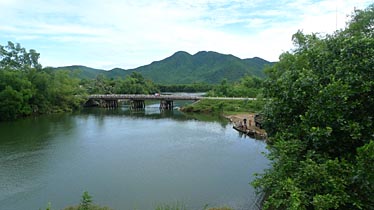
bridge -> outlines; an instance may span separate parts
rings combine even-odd
[[[160,109],[173,109],[175,99],[176,100],[182,100],[197,101],[202,99],[213,100],[255,100],[255,98],[228,97],[205,97],[201,96],[183,95],[157,95],[135,94],[93,94],[95,95],[90,95],[88,99],[88,103],[94,104],[101,107],[108,108],[114,108],[118,107],[118,101],[123,100],[129,100],[131,105],[130,107],[133,109],[145,109],[145,100],[160,100]]]

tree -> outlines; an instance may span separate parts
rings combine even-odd
[[[15,118],[28,115],[32,113],[32,109],[29,103],[30,98],[32,98],[35,92],[35,90],[31,82],[27,80],[26,76],[22,72],[12,71],[0,71],[0,120],[4,120],[15,119]]]
[[[36,51],[32,49],[27,52],[24,47],[23,49],[19,43],[15,44],[9,41],[7,46],[1,46],[0,44],[0,68],[6,69],[19,70],[27,70],[31,68],[34,68],[40,70],[42,69],[42,67],[38,62],[38,61],[40,54],[36,52]]]
[[[0,112],[1,114],[0,119],[3,120],[15,119],[17,117],[21,114],[21,110],[23,101],[22,95],[11,87],[10,86],[6,86],[4,90],[0,92]]]
[[[86,190],[83,194],[81,199],[80,206],[79,210],[89,210],[92,203],[93,202],[92,197]]]
[[[32,83],[35,91],[32,97],[30,98],[29,103],[32,108],[34,114],[35,113],[48,113],[53,112],[51,102],[52,104],[51,99],[53,96],[51,92],[52,78],[52,74],[54,73],[48,73],[43,70],[44,71],[38,71],[34,69],[32,69],[27,72],[27,76],[28,80]]]
[[[0,120],[10,120],[34,114],[38,114],[54,112],[67,111],[74,109],[78,109],[84,100],[85,92],[79,85],[79,80],[71,78],[66,72],[58,72],[43,70],[38,62],[39,54],[34,50],[27,51],[18,44],[14,45],[12,42],[8,42],[8,46],[4,47],[0,45]]]
[[[58,71],[51,74],[51,78],[52,80],[49,85],[49,100],[52,106],[54,106],[54,110],[69,111],[73,109],[78,109],[84,101],[84,90],[79,87],[79,80],[74,78],[70,77],[68,72],[64,71]]]
[[[242,78],[238,82],[231,84],[228,83],[227,80],[222,80],[221,84],[216,86],[210,91],[208,93],[209,96],[230,97],[257,97],[257,95],[261,93],[262,85],[263,81],[260,79],[256,77],[248,76],[246,76]]]
[[[264,112],[266,120],[265,126],[269,136],[270,152],[269,158],[273,161],[273,167],[260,176],[253,184],[263,190],[267,197],[264,208],[285,209],[371,209],[374,205],[374,198],[369,195],[374,195],[373,164],[363,159],[373,160],[374,116],[374,65],[374,30],[367,30],[373,28],[374,18],[374,4],[363,11],[356,10],[346,29],[324,37],[314,34],[306,35],[299,31],[292,37],[296,48],[292,51],[281,55],[280,62],[268,70],[269,77],[265,82],[265,95],[269,99]]]

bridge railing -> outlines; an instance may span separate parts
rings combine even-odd
[[[234,97],[205,97],[199,96],[179,95],[156,95],[136,94],[95,94],[89,96],[89,99],[98,99],[109,100],[111,99],[116,100],[120,99],[139,100],[199,100],[203,99],[214,100],[256,100],[256,98],[252,98]]]
[[[199,100],[203,97],[194,96],[176,95],[155,95],[137,94],[95,94],[89,96],[89,99],[102,99],[107,100],[114,99],[112,100],[121,99],[140,100]]]

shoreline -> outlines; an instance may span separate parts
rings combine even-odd
[[[239,130],[235,128],[237,128],[239,124],[243,124],[244,119],[246,119],[247,123],[246,124],[246,131],[238,131],[240,132],[247,133],[245,134],[250,135],[250,133],[254,134],[254,135],[266,140],[267,136],[267,135],[266,131],[255,126],[255,122],[254,118],[255,114],[253,113],[239,113],[237,114],[231,114],[229,115],[223,114],[223,118],[224,117],[230,121],[233,125],[234,129]]]

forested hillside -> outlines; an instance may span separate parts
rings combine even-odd
[[[151,80],[156,83],[163,84],[183,84],[202,83],[219,84],[224,78],[229,82],[238,81],[245,75],[263,78],[265,75],[263,69],[274,64],[272,63],[257,57],[249,59],[241,59],[232,55],[226,55],[214,52],[209,52],[203,51],[199,52],[194,55],[191,55],[186,52],[180,51],[167,58],[160,61],[155,61],[150,64],[133,69],[125,70],[118,68],[107,71],[81,66],[72,66],[53,68],[49,69],[62,70],[67,70],[73,73],[72,74],[81,78],[92,79],[101,74],[108,78],[124,77],[134,72],[140,73],[147,79]]]
[[[161,61],[153,62],[152,64],[134,69],[135,71],[139,71],[147,78],[151,79],[157,83],[167,83],[171,84],[176,83],[176,84],[185,83],[185,84],[197,82],[214,83],[218,83],[227,78],[228,82],[236,81],[246,75],[260,77],[264,77],[264,73],[263,70],[266,65],[270,65],[271,63],[261,59],[256,58],[243,60],[231,55],[225,55],[214,52],[207,52],[203,51],[193,55],[181,51],[176,53],[172,56]]]

